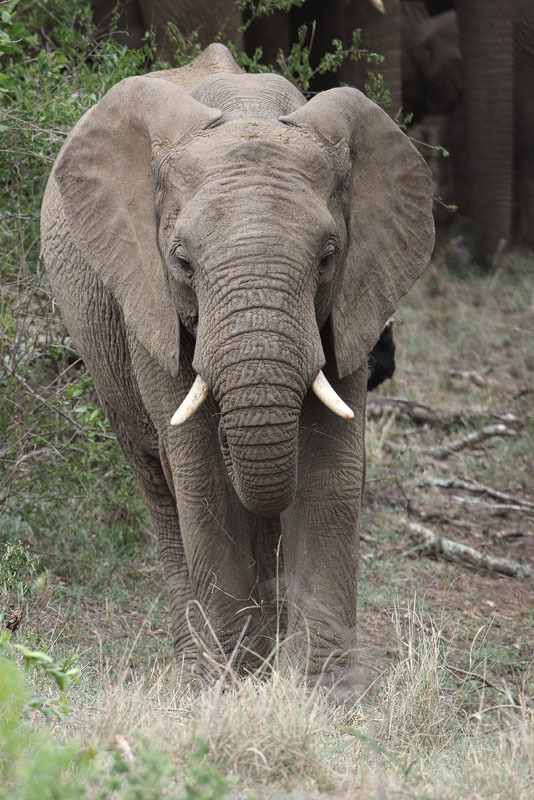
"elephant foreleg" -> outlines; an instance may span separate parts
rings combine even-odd
[[[217,438],[206,436],[206,429],[211,430],[216,409],[209,407],[209,401],[185,426],[173,430],[169,446],[170,460],[186,560],[191,578],[191,589],[196,602],[191,620],[202,663],[216,674],[230,662],[233,668],[256,667],[260,661],[254,654],[262,655],[265,651],[265,617],[259,586],[259,572],[257,556],[252,547],[252,539],[255,535],[255,517],[241,505],[226,473]]]
[[[346,688],[347,681],[352,682],[355,657],[356,589],[358,549],[358,526],[364,470],[364,427],[366,371],[360,369],[357,374],[334,384],[336,390],[355,412],[355,420],[349,423],[334,416],[308,395],[303,408],[299,452],[299,484],[295,501],[282,517],[285,577],[287,584],[288,626],[283,659],[305,671],[309,680],[341,684]]]

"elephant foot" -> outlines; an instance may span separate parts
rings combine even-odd
[[[337,703],[343,704],[356,702],[366,689],[368,682],[359,667],[355,662],[355,651],[349,651],[334,653],[324,660],[319,657],[312,659],[310,653],[298,652],[293,642],[284,642],[281,647],[278,663],[280,671],[283,675],[292,676],[296,675],[311,692],[320,691]]]

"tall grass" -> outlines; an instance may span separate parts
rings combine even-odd
[[[191,686],[178,690],[171,676],[158,669],[137,678],[126,665],[118,677],[106,672],[103,663],[70,694],[70,715],[47,729],[34,720],[32,733],[21,719],[24,693],[12,663],[0,673],[0,695],[17,699],[3,706],[0,730],[7,761],[0,758],[0,775],[14,792],[10,797],[30,798],[41,797],[196,798],[357,797],[362,799],[392,797],[464,799],[469,798],[530,798],[534,779],[534,736],[531,715],[524,701],[483,687],[481,662],[474,671],[456,669],[455,638],[445,640],[443,631],[423,609],[416,604],[395,610],[394,621],[398,639],[398,654],[391,668],[384,673],[375,691],[351,706],[339,707],[325,691],[306,691],[297,676],[274,673],[265,680],[253,676],[238,680],[230,670],[217,683],[200,691]],[[40,773],[40,793],[35,794],[33,770],[48,758],[49,766]],[[58,782],[62,793],[53,793]],[[476,659],[476,641],[471,655]]]

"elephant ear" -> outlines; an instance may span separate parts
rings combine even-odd
[[[157,159],[184,136],[205,128],[220,118],[221,112],[201,104],[179,87],[169,82],[133,76],[122,81],[110,90],[76,125],[62,149],[54,169],[71,235],[98,277],[116,298],[123,312],[126,325],[165,370],[176,376],[179,364],[179,320],[168,286],[166,273],[158,245],[158,231],[156,209],[156,179]]]
[[[337,152],[343,163],[349,154],[351,162],[351,177],[349,182],[348,237],[347,251],[332,311],[332,325],[339,378],[352,373],[362,364],[377,341],[384,325],[393,312],[396,304],[426,268],[431,256],[434,238],[431,179],[428,167],[408,138],[380,108],[356,89],[344,87],[322,93],[281,121],[310,129]]]

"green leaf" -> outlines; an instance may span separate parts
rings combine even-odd
[[[33,651],[21,644],[18,644],[13,647],[18,650],[28,662],[32,662],[40,664],[52,664],[53,660],[51,656],[41,651]]]

